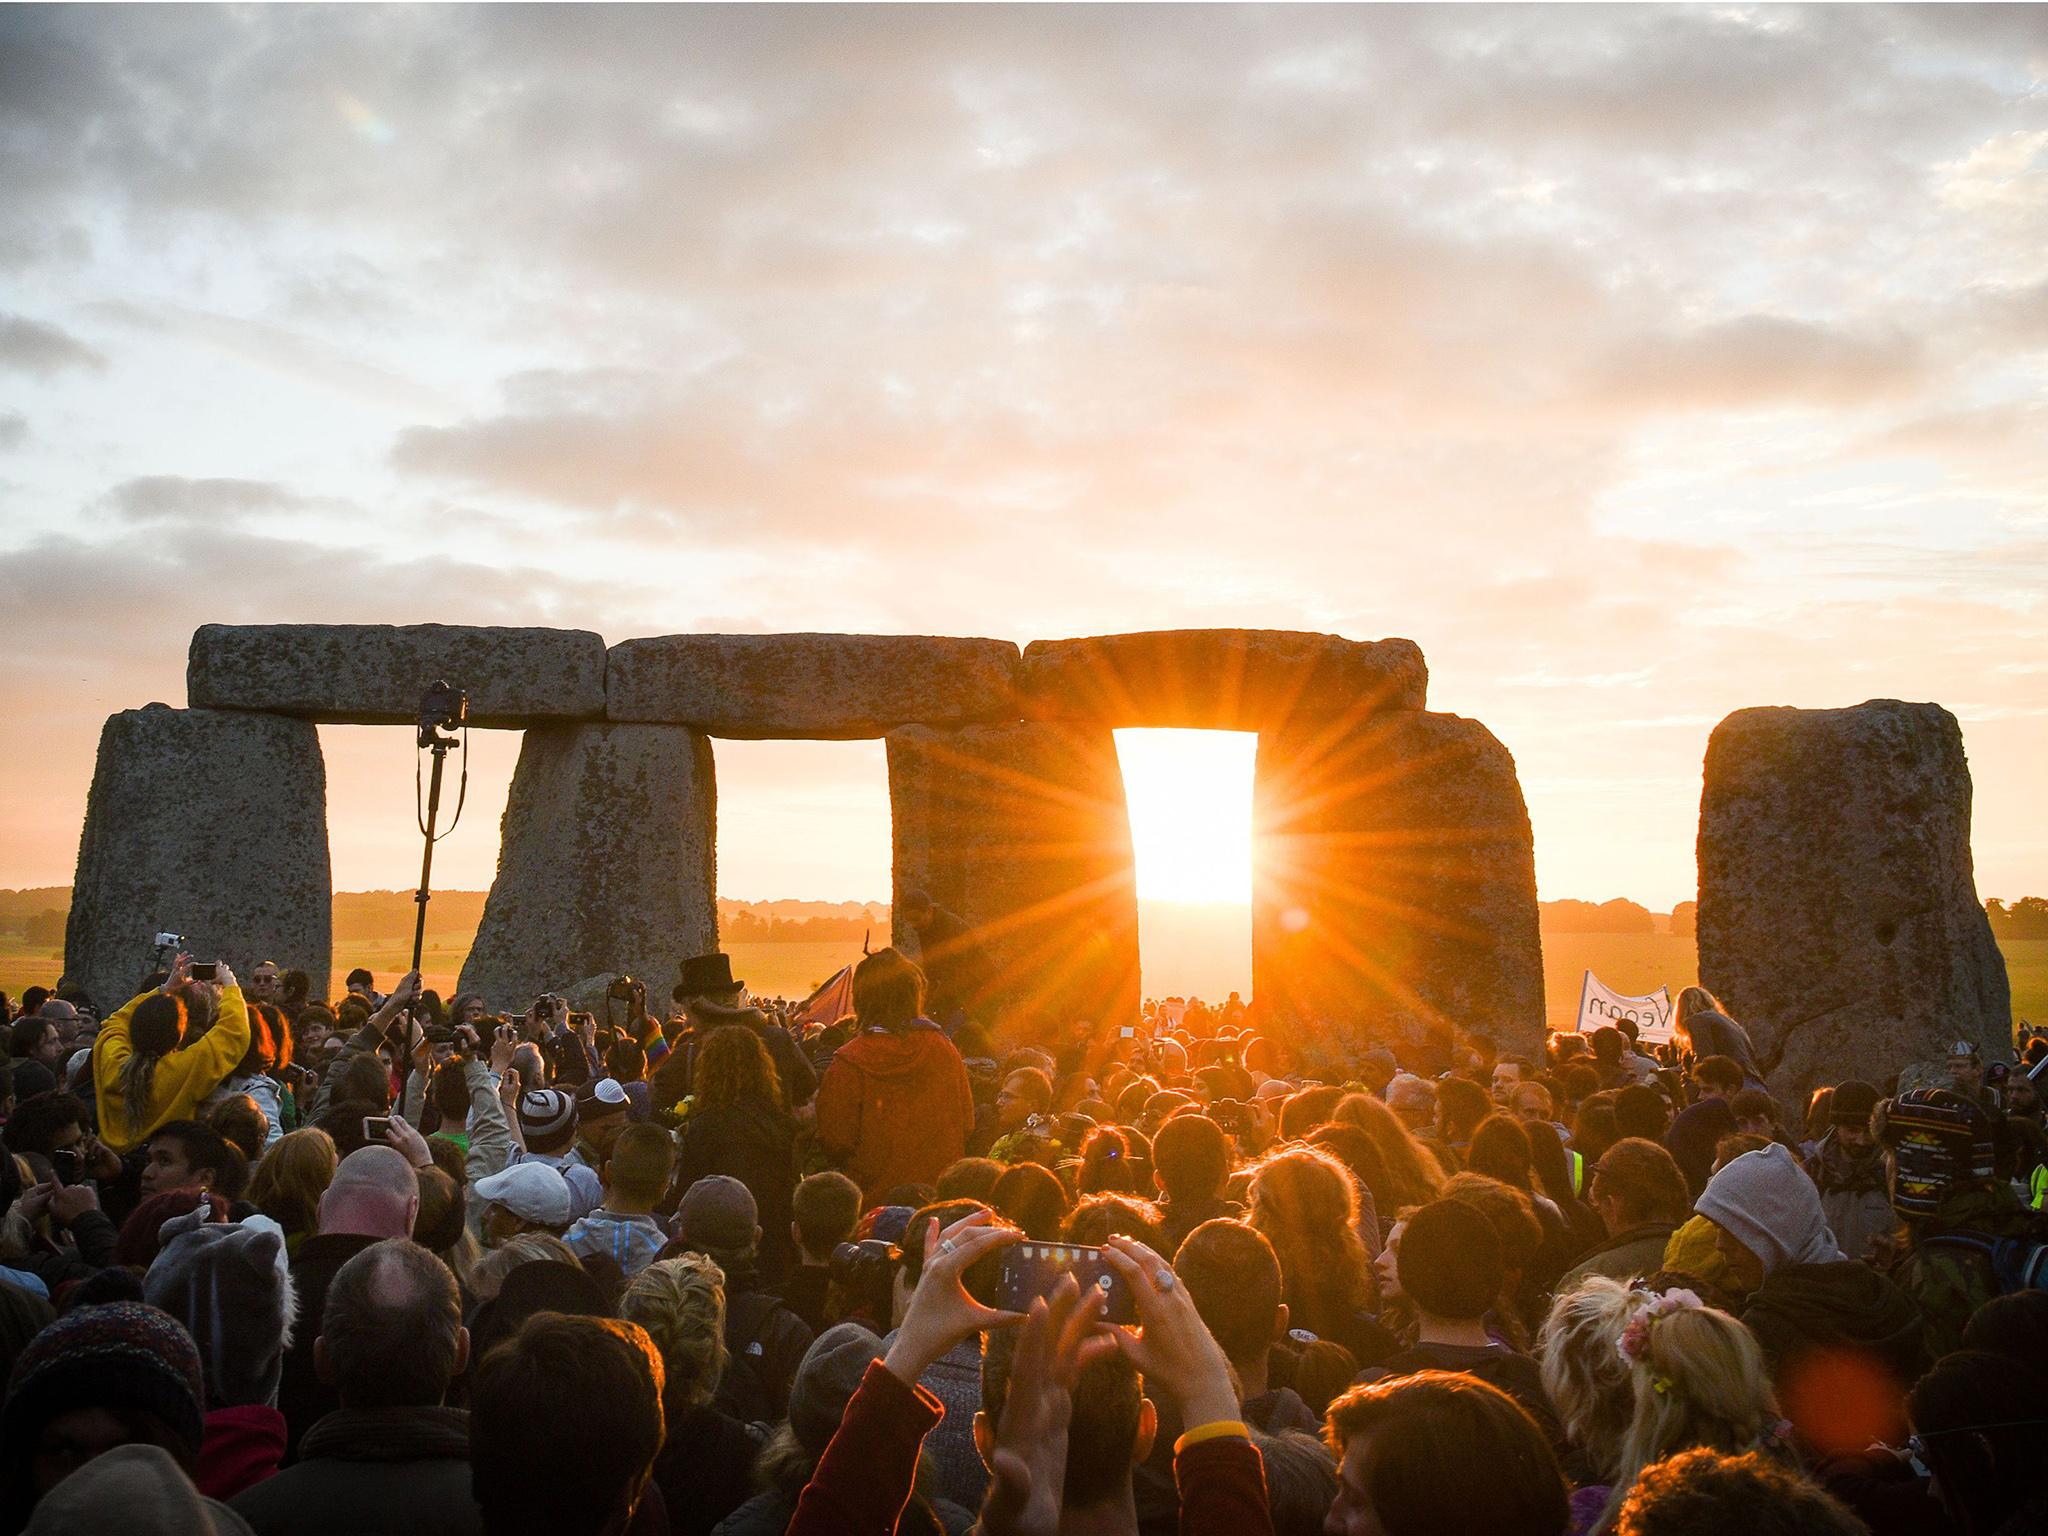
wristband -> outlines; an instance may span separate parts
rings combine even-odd
[[[1243,1421],[1229,1420],[1217,1420],[1189,1429],[1178,1438],[1173,1447],[1176,1456],[1192,1446],[1210,1440],[1232,1437],[1249,1439],[1249,1429]]]

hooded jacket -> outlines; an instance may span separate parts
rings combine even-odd
[[[140,993],[103,1024],[92,1046],[93,1075],[101,1138],[117,1154],[132,1151],[162,1124],[175,1119],[195,1117],[202,1101],[237,1068],[246,1054],[252,1037],[241,988],[228,986],[220,992],[217,1018],[210,1028],[190,1044],[170,1051],[158,1060],[151,1083],[148,1107],[139,1122],[131,1123],[120,1082],[121,1069],[134,1054],[130,1029],[133,1012],[155,992]]]
[[[869,1201],[900,1183],[933,1183],[943,1169],[963,1155],[973,1119],[972,1089],[961,1057],[950,1041],[929,1020],[919,1020],[903,1031],[867,1028],[837,1052],[818,1091],[815,1131],[820,1142],[845,1159],[846,1167]]]
[[[1818,1191],[1788,1149],[1775,1143],[1734,1159],[1714,1175],[1696,1202],[1695,1210],[1735,1236],[1760,1260],[1766,1277],[1787,1266],[1832,1263],[1844,1258],[1822,1212]]]
[[[1862,1357],[1882,1368],[1900,1394],[1924,1371],[1922,1318],[1910,1298],[1888,1279],[1861,1262],[1846,1261],[1786,1266],[1769,1275],[1739,1314],[1742,1322],[1755,1334],[1796,1417],[1798,1391],[1784,1392],[1819,1355],[1838,1361],[1844,1354]]]

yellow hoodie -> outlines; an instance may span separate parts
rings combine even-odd
[[[102,1141],[117,1153],[127,1154],[167,1121],[194,1117],[201,1101],[238,1067],[249,1047],[251,1033],[244,998],[238,986],[222,990],[215,1025],[190,1045],[176,1049],[159,1059],[152,1080],[148,1112],[139,1124],[131,1124],[120,1082],[121,1070],[133,1055],[130,1022],[137,1005],[156,993],[149,991],[133,999],[102,1025],[93,1047],[92,1061]]]

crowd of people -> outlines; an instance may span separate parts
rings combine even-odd
[[[354,973],[332,1007],[303,973],[175,957],[131,999],[94,1000],[62,984],[0,1001],[9,1055],[0,1076],[0,1532],[822,1536],[827,1533],[1527,1536],[1898,1533],[2009,1536],[2048,1530],[2048,1492],[2027,1451],[2048,1429],[2048,1135],[2030,1074],[2048,1040],[1998,1064],[1960,1042],[1933,1083],[1920,1064],[1856,1060],[1799,1106],[1775,1100],[1747,1031],[1699,987],[1681,994],[1672,1041],[1652,1049],[1629,1027],[1556,1035],[1525,1056],[1458,1026],[1421,1041],[1291,1035],[1242,1000],[1148,1002],[1142,1018],[1027,1034],[987,1008],[932,1005],[918,964],[886,948],[856,967],[852,1015],[823,1027],[749,994],[723,954],[691,957],[660,1007],[629,977],[592,1013],[553,993],[518,1004]]]

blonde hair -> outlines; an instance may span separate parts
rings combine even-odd
[[[1633,1413],[1621,1446],[1620,1463],[1601,1525],[1610,1525],[1643,1469],[1673,1454],[1701,1446],[1731,1456],[1767,1447],[1780,1415],[1762,1350],[1750,1330],[1727,1312],[1704,1306],[1687,1306],[1647,1321],[1639,1357],[1631,1365]]]
[[[525,1264],[536,1262],[559,1262],[580,1267],[578,1256],[561,1238],[551,1233],[528,1231],[516,1235],[494,1248],[473,1266],[469,1276],[470,1290],[478,1303],[495,1299],[510,1273]]]
[[[329,1133],[317,1127],[305,1127],[284,1135],[264,1152],[255,1167],[246,1198],[260,1211],[278,1222],[288,1235],[316,1229],[319,1200],[334,1178],[338,1163],[337,1148]]]
[[[695,1407],[711,1402],[726,1366],[724,1273],[715,1262],[701,1254],[688,1253],[650,1265],[631,1280],[620,1301],[620,1316],[645,1328],[666,1366],[669,1401],[679,1407]]]
[[[1542,1382],[1571,1444],[1584,1456],[1597,1481],[1613,1482],[1619,1467],[1623,1441],[1634,1413],[1633,1378],[1630,1363],[1617,1347],[1624,1329],[1649,1300],[1649,1294],[1608,1276],[1588,1275],[1572,1289],[1558,1295],[1541,1327],[1538,1340]]]

